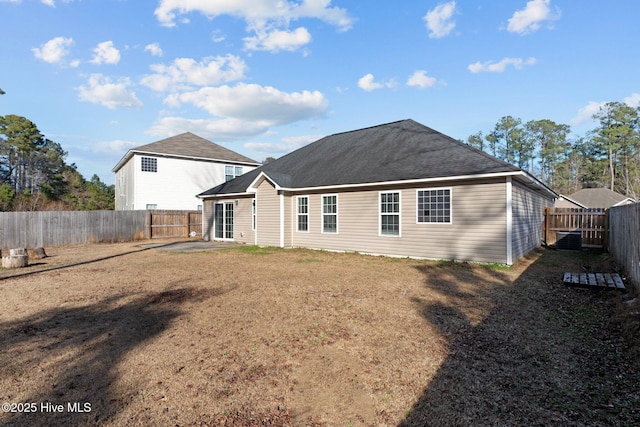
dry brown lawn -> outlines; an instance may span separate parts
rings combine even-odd
[[[640,379],[630,338],[625,338],[625,330],[635,331],[633,322],[619,315],[626,296],[616,292],[587,291],[564,287],[561,280],[563,271],[611,270],[611,260],[603,254],[538,251],[511,268],[321,252],[248,247],[195,253],[174,253],[130,243],[47,248],[48,257],[22,270],[0,270],[0,402],[14,403],[14,412],[0,413],[0,425],[198,426],[239,425],[307,426],[636,425],[640,422]]]

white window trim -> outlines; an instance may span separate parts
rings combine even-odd
[[[339,234],[339,197],[337,193],[331,193],[329,194],[321,194],[320,201],[321,225],[321,234],[334,235]],[[335,195],[336,201],[336,214],[324,214],[324,197],[330,197]],[[324,229],[324,219],[325,215],[336,215],[336,232],[330,231],[326,232]]]
[[[252,231],[256,231],[257,219],[257,201],[255,197],[252,200]]]
[[[310,219],[310,197],[307,195],[303,196],[296,196],[296,202],[295,206],[296,214],[296,218],[295,229],[297,233],[309,233],[311,228]],[[299,207],[299,200],[303,198],[307,198],[307,213],[305,214],[300,214],[298,209]],[[307,230],[299,230],[298,225],[299,216],[301,216],[302,215],[306,215],[307,219]]]
[[[399,190],[395,191],[379,191],[378,204],[378,217],[379,221],[378,228],[378,233],[379,237],[391,238],[395,238],[402,237],[402,192]],[[382,234],[382,216],[383,214],[381,207],[382,202],[381,199],[382,194],[393,194],[398,193],[398,207],[399,209],[397,214],[390,214],[398,216],[398,234]],[[388,213],[384,213],[386,215],[391,215]]]
[[[416,205],[415,210],[416,214],[415,219],[417,225],[440,226],[449,226],[453,224],[454,215],[453,208],[453,192],[452,187],[435,187],[433,188],[422,188],[416,189],[416,199],[415,201]],[[419,191],[435,191],[437,190],[449,190],[450,198],[449,218],[449,222],[419,222]]]

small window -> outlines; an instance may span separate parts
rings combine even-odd
[[[417,223],[438,223],[451,224],[451,189],[448,188],[444,189],[417,190]]]
[[[322,233],[338,233],[337,210],[337,195],[327,195],[322,197]]]
[[[399,236],[400,234],[400,192],[390,192],[388,193],[380,193],[380,235]]]
[[[301,196],[297,198],[297,231],[302,232],[309,232],[308,216],[309,212],[308,201],[308,196]]]
[[[226,165],[225,168],[225,181],[229,181],[243,174],[243,168],[242,166],[238,166]]]
[[[141,168],[142,172],[157,172],[157,158],[147,157],[142,157],[141,160]]]
[[[225,181],[229,181],[233,179],[234,179],[234,167],[232,166],[225,166]]]
[[[149,210],[156,210],[157,208],[157,204],[146,204],[146,209]]]

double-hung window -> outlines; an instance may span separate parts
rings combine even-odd
[[[337,213],[338,215],[337,195],[322,195],[322,233],[338,233],[338,222]]]
[[[297,199],[297,232],[309,232],[309,209],[308,196],[298,196]]]
[[[451,188],[437,188],[439,189],[417,190],[417,223],[433,223],[450,224],[452,216]]]
[[[225,168],[225,181],[229,181],[243,174],[243,168],[242,166],[238,166],[226,165]]]
[[[382,192],[379,194],[380,200],[380,234],[384,236],[400,236],[400,192]]]

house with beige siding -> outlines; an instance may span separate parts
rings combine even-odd
[[[183,210],[196,210],[202,207],[202,200],[195,196],[210,187],[232,179],[258,167],[260,163],[194,134],[188,132],[130,149],[113,169],[115,176],[116,210],[174,209]]]
[[[203,201],[203,239],[224,240],[264,246],[299,247],[338,251],[348,251],[391,256],[510,264],[541,244],[544,206],[553,206],[556,194],[527,172],[412,120],[411,119],[328,136],[232,180],[214,187],[198,195]]]

